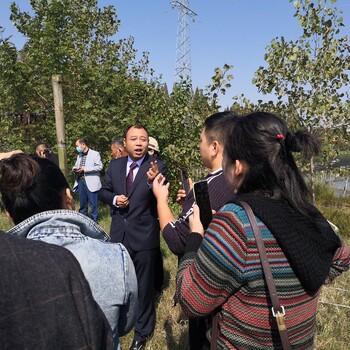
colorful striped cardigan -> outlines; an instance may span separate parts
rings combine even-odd
[[[249,349],[253,350],[282,349],[278,331],[275,320],[271,312],[271,304],[263,277],[259,255],[254,237],[246,212],[239,206],[235,204],[226,204],[214,217],[203,239],[199,234],[192,233],[187,243],[187,252],[180,264],[177,279],[177,295],[182,308],[187,315],[195,318],[208,316],[220,306],[219,321],[218,349]],[[306,293],[290,266],[283,252],[267,227],[257,218],[258,224],[261,231],[281,303],[285,307],[288,332],[293,349],[312,349],[316,327],[316,313],[319,291],[314,293]],[[342,246],[337,250],[329,276],[326,282],[330,282],[341,273],[350,267],[350,250],[342,241]]]

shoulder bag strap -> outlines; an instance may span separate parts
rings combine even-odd
[[[212,331],[210,345],[210,350],[216,350],[217,348],[218,329],[218,320],[219,310],[215,310],[214,313],[212,320]]]
[[[241,201],[240,203],[247,213],[251,226],[253,230],[259,252],[260,257],[262,266],[269,292],[273,307],[272,308],[272,314],[276,319],[279,332],[281,339],[282,345],[284,350],[290,350],[291,348],[284,319],[285,311],[284,307],[280,303],[278,298],[276,286],[273,279],[272,272],[271,268],[269,264],[265,247],[256,219],[252,210],[248,203]]]

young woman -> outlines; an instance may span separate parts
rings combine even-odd
[[[228,133],[223,160],[224,174],[233,191],[237,193],[237,200],[222,207],[214,217],[205,234],[199,219],[199,210],[196,206],[190,223],[192,232],[187,242],[186,253],[180,264],[177,279],[177,295],[182,308],[189,317],[205,317],[219,309],[217,349],[282,349],[276,321],[271,312],[271,303],[265,282],[255,238],[246,213],[240,204],[240,200],[247,202],[253,210],[260,228],[280,300],[285,309],[285,320],[290,341],[293,349],[312,349],[316,330],[316,308],[321,287],[350,267],[350,250],[334,232],[327,221],[315,207],[308,202],[307,187],[291,153],[300,152],[306,156],[316,154],[321,146],[313,135],[300,132],[293,134],[288,130],[285,122],[272,114],[257,112],[241,118]]]
[[[137,300],[137,284],[135,270],[131,259],[125,247],[121,244],[106,242],[110,239],[104,230],[88,217],[72,210],[74,206],[68,183],[57,165],[47,159],[21,154],[0,161],[0,191],[6,211],[16,225],[7,233],[26,238],[41,241],[62,246],[70,250],[78,260],[91,288],[93,296],[105,314],[112,328],[114,339],[114,349],[119,349],[119,335],[123,335],[130,331],[134,325]]]

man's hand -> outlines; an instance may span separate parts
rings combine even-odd
[[[177,202],[183,206],[184,202],[186,198],[186,194],[185,191],[182,186],[182,182],[180,181],[179,183],[180,187],[177,194],[176,201]],[[192,182],[191,178],[188,178],[188,183],[190,191],[191,190],[193,186],[193,182]]]
[[[203,237],[204,235],[204,229],[202,224],[200,220],[200,211],[198,205],[195,204],[193,207],[193,214],[189,216],[189,225],[191,232],[195,232],[201,234]]]
[[[166,179],[163,174],[159,173],[156,177],[152,187],[153,193],[156,198],[158,203],[164,203],[168,204],[169,191],[169,187],[170,183],[168,181],[168,183],[164,185],[164,183]]]
[[[154,180],[159,173],[157,161],[155,161],[150,163],[151,165],[151,166],[147,172],[148,182],[150,184],[152,184]]]
[[[127,197],[124,195],[118,195],[115,205],[119,207],[120,208],[126,208],[128,205],[129,204],[128,197]]]
[[[73,170],[75,171],[73,172],[78,173],[83,173],[85,169],[84,167],[80,167]]]

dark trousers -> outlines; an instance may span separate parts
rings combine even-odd
[[[190,350],[209,350],[210,348],[210,343],[207,338],[206,336],[206,332],[207,332],[210,326],[208,319],[204,318],[199,318],[195,319],[193,318],[189,318],[189,340]]]
[[[152,334],[155,326],[155,310],[154,295],[155,273],[155,267],[158,249],[159,248],[141,251],[133,251],[128,244],[127,239],[124,239],[122,243],[127,249],[134,264],[138,283],[138,303],[136,315],[136,319],[134,339],[137,340],[145,340]]]
[[[98,218],[98,190],[97,192],[93,192],[89,191],[89,190],[84,179],[78,179],[78,190],[80,206],[79,212],[89,217],[88,212],[88,206],[90,203],[90,215],[91,219],[97,222]]]

